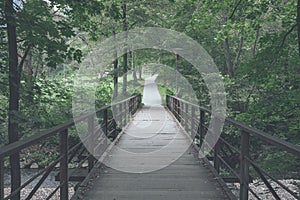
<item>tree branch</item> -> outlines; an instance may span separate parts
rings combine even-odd
[[[32,46],[33,45],[29,44],[26,49],[24,54],[20,62],[18,67],[20,72],[23,71],[21,70],[24,64],[26,57],[27,57]]]
[[[256,49],[259,37],[260,31],[260,27],[258,27],[256,31],[254,44],[253,45],[253,53],[252,51],[253,57],[255,57],[256,53]]]
[[[244,42],[244,40],[243,36],[241,36],[239,45],[236,57],[235,58],[233,65],[233,70],[235,71],[237,67],[239,60],[239,59],[241,55],[242,50]]]
[[[284,36],[281,44],[280,47],[284,47],[283,46],[287,37],[297,26],[297,24],[294,24],[291,28]]]
[[[231,19],[234,15],[238,7],[242,1],[243,0],[240,0],[236,5],[233,11],[228,19]]]

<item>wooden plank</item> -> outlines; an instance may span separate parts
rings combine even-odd
[[[197,155],[189,146],[186,151],[177,159],[168,166],[162,169],[151,172],[138,174],[139,173],[127,173],[106,167],[101,168],[99,177],[93,181],[92,187],[83,194],[84,199],[130,199],[132,200],[144,198],[149,199],[221,199],[228,199],[223,190],[209,169],[197,159]],[[117,144],[118,148],[114,148],[108,154],[107,160],[114,165],[130,165],[139,168],[137,160],[143,160],[143,153],[151,152],[162,148],[172,140],[176,145],[172,146],[169,150],[157,155],[156,157],[152,159],[149,167],[156,167],[161,164],[161,161],[170,157],[173,153],[178,151],[178,146],[190,145],[187,137],[179,131],[179,127],[169,117],[167,125],[175,131],[165,135],[159,132],[154,134],[149,130],[140,134],[129,125]],[[132,152],[137,153],[135,157],[124,155],[119,148]],[[137,114],[140,124],[143,123],[142,116]],[[144,137],[152,134],[155,136],[150,138]],[[153,122],[155,127],[160,123]],[[175,135],[181,136],[174,140]],[[137,164],[131,164],[135,162]]]
[[[215,179],[214,175],[204,162],[200,161],[197,157],[197,153],[191,147],[191,142],[176,123],[171,115],[162,106],[156,105],[147,105],[137,113],[132,121],[126,128],[122,136],[106,157],[103,162],[110,166],[114,166],[116,169],[101,166],[96,177],[88,187],[90,189],[83,189],[82,193],[78,199],[98,200],[109,199],[125,199],[136,200],[145,199],[162,200],[216,199],[220,199],[224,200],[228,199],[219,182]],[[146,92],[147,87],[144,88],[144,93],[152,98],[154,95],[156,99],[149,99],[143,103],[159,102],[158,91],[153,91],[155,84],[149,82],[150,91]],[[123,166],[127,169],[135,169],[130,173],[121,171]],[[179,106],[177,101],[175,106]]]

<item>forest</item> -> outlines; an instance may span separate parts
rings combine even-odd
[[[226,1],[212,0],[163,0],[157,1],[135,0],[43,0],[1,0],[0,5],[0,141],[1,146],[24,139],[64,122],[72,118],[72,100],[74,79],[81,65],[86,65],[89,52],[98,47],[99,43],[107,38],[113,38],[116,34],[136,28],[149,27],[165,28],[185,34],[200,44],[213,59],[225,84],[227,103],[227,115],[239,121],[296,145],[300,145],[300,8],[300,0],[230,0]],[[97,107],[103,106],[111,102],[113,95],[121,94],[128,96],[141,91],[131,88],[130,85],[137,87],[142,83],[143,76],[142,71],[147,71],[147,63],[160,63],[175,69],[177,64],[178,71],[189,81],[197,95],[199,105],[209,108],[209,97],[204,81],[190,63],[183,59],[177,59],[173,53],[160,50],[143,49],[128,52],[121,55],[115,54],[115,59],[109,66],[105,66],[105,72],[99,75],[99,83],[96,87]],[[262,165],[272,168],[275,162],[280,162],[285,170],[299,166],[299,161],[277,152],[262,160]],[[176,89],[162,84],[162,89],[169,94],[174,94]],[[41,155],[31,153],[33,158],[40,159]]]

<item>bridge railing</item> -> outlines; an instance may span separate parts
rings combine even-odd
[[[226,118],[223,130],[221,135],[213,149],[212,153],[207,156],[208,160],[210,160],[217,173],[218,173],[222,176],[224,181],[228,183],[239,183],[239,199],[244,200],[249,199],[249,191],[257,199],[261,199],[257,193],[249,186],[254,176],[262,181],[271,194],[276,199],[281,199],[280,196],[274,187],[276,184],[289,194],[291,198],[300,199],[300,194],[294,191],[277,179],[273,174],[269,173],[267,169],[263,169],[257,161],[259,155],[255,154],[256,148],[258,146],[268,147],[268,152],[263,152],[270,154],[275,151],[280,151],[291,156],[300,164],[300,147],[284,141],[262,131],[246,125],[230,118]],[[166,100],[167,106],[185,130],[191,137],[195,145],[199,148],[205,143],[208,145],[205,140],[205,136],[208,134],[214,134],[212,130],[209,129],[209,119],[218,118],[218,116],[212,116],[211,111],[207,109],[178,98],[174,96],[167,95]],[[299,168],[294,170],[299,172]]]
[[[113,140],[116,136],[118,130],[127,124],[132,114],[136,112],[140,105],[141,99],[141,95],[137,95],[108,106],[103,107],[95,112],[86,114],[78,118],[57,126],[28,138],[5,146],[0,148],[0,199],[20,199],[20,191],[34,181],[38,181],[32,188],[29,194],[23,199],[31,199],[39,189],[51,172],[59,170],[59,184],[46,199],[50,199],[59,190],[61,200],[65,200],[69,199],[69,180],[72,172],[67,168],[75,156],[83,158],[77,163],[77,167],[81,167],[83,163],[88,163],[88,170],[91,170],[96,160],[86,148],[83,143],[87,140],[98,141],[94,149],[100,148],[104,149],[108,146],[109,140]],[[57,158],[52,161],[46,168],[42,169],[37,173],[31,177],[22,184],[12,185],[16,183],[20,182],[20,173],[12,179],[11,184],[12,191],[8,196],[4,196],[4,181],[5,159],[14,154],[18,154],[34,145],[40,145],[46,141],[55,137],[59,137],[58,147],[59,151]],[[71,147],[68,141],[71,129],[74,129],[75,123],[85,123],[87,135],[85,138],[81,138],[81,141]],[[96,124],[96,119],[99,123],[98,127]]]

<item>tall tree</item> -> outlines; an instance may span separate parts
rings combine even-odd
[[[30,51],[34,49],[36,53],[40,54],[46,64],[50,67],[56,67],[58,63],[62,62],[68,58],[74,60],[80,61],[81,55],[81,51],[70,47],[67,40],[75,35],[75,30],[72,26],[77,21],[84,20],[82,16],[89,16],[96,11],[95,5],[100,8],[98,1],[87,1],[85,7],[63,1],[41,1],[37,0],[27,1],[18,1],[22,4],[18,4],[13,0],[6,0],[1,2],[5,11],[0,11],[4,14],[4,18],[7,35],[8,60],[9,74],[9,95],[8,118],[8,135],[9,143],[13,143],[19,140],[21,136],[20,125],[20,88],[23,68]],[[10,156],[11,176],[11,183],[12,191],[14,191],[19,187],[21,182],[20,175],[20,166],[19,151]],[[20,199],[19,191],[12,199]],[[87,12],[77,12],[83,9],[88,9]],[[82,29],[81,23],[78,23],[77,28]],[[73,9],[66,9],[66,7],[71,8]]]
[[[131,57],[131,63],[132,73],[133,79],[136,83],[137,79],[136,66],[135,67],[134,60],[134,51],[131,51],[131,55],[130,53]]]
[[[117,97],[118,95],[118,73],[119,75],[118,70],[118,55],[116,47],[115,46],[114,55],[114,59],[113,64],[114,68],[113,73],[114,91],[114,95],[112,96]],[[115,27],[112,27],[113,30],[112,31],[113,37],[115,41],[116,38],[116,34]]]
[[[6,0],[5,7],[5,13],[7,28],[8,47],[8,51],[9,79],[9,100],[8,123],[8,133],[9,143],[17,142],[19,138],[18,129],[18,120],[17,115],[19,111],[19,97],[20,77],[21,75],[20,68],[18,65],[17,39],[16,32],[16,12],[14,8],[14,4],[13,0]],[[10,156],[11,174],[11,183],[12,191],[16,190],[20,185],[21,183],[20,170],[19,153],[17,152]],[[11,199],[15,200],[20,199],[20,192]]]
[[[123,54],[123,61],[122,65],[123,73],[123,79],[122,94],[125,95],[126,95],[127,91],[127,80],[128,62],[128,55],[127,51],[128,49],[127,45],[126,40],[128,36],[127,32],[128,28],[127,19],[126,1],[124,0],[123,0],[122,5],[122,15],[123,31],[125,35],[124,34],[125,40],[125,44]]]
[[[298,47],[299,57],[300,55],[300,0],[298,0],[297,5],[297,20],[296,18],[297,23],[298,35]]]

